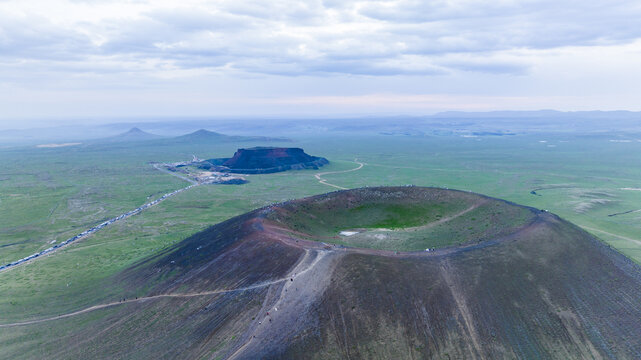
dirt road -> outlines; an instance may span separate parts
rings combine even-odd
[[[326,172],[318,173],[314,175],[317,180],[319,180],[319,183],[332,187],[342,190],[347,190],[347,188],[343,187],[327,182],[327,180],[323,179],[322,176],[332,174],[346,173],[356,171],[361,169],[365,164],[360,162],[355,159],[354,158],[354,162],[360,166],[357,167],[352,169],[340,171]]]
[[[597,232],[615,237],[621,239],[629,241],[634,243],[638,245],[641,245],[641,241],[627,237],[615,234],[601,230],[577,224],[577,225],[586,230]]]
[[[179,298],[203,296],[251,290],[257,288],[266,287],[293,279],[306,273],[314,267],[322,257],[322,251],[316,256],[315,260],[303,269],[294,269],[285,277],[270,281],[260,283],[246,287],[231,289],[223,289],[200,292],[189,293],[162,294],[136,298],[96,305],[80,310],[56,316],[45,318],[13,323],[4,324],[0,324],[0,328],[4,328],[34,324],[71,317],[97,310],[124,304],[134,303],[138,303],[150,300],[165,298]],[[304,255],[307,257],[309,252]]]

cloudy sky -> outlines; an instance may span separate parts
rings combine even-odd
[[[419,1],[415,0],[377,1],[325,0],[293,1],[271,0],[170,1],[49,0],[0,0],[0,120],[5,125],[23,119],[49,118],[165,116],[248,116],[271,115],[298,116],[332,116],[350,114],[430,114],[441,110],[550,109],[569,110],[614,109],[641,110],[641,2],[613,0],[468,1],[464,0]]]

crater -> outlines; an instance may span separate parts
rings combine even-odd
[[[438,248],[471,244],[507,235],[532,221],[537,211],[526,207],[468,192],[435,188],[413,187],[387,187],[383,188],[365,188],[331,193],[293,201],[273,207],[267,217],[297,236],[309,240],[352,247],[399,251],[428,251]]]

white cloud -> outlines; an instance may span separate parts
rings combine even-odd
[[[134,78],[138,89],[158,85],[158,81],[184,81],[217,93],[224,93],[225,89],[202,85],[214,83],[226,87],[233,86],[254,97],[253,88],[279,88],[283,97],[290,97],[285,82],[312,97],[346,89],[360,94],[398,91],[423,95],[427,93],[469,95],[470,90],[479,94],[541,96],[564,89],[563,97],[585,92],[586,82],[605,84],[603,73],[614,83],[622,84],[620,91],[641,95],[640,86],[628,79],[636,77],[632,64],[641,62],[640,46],[641,28],[637,24],[641,14],[641,4],[631,1],[475,0],[421,1],[417,0],[343,1],[228,0],[134,1],[11,0],[0,3],[0,89],[83,89],[100,93],[111,89],[131,87]],[[546,88],[545,83],[553,83],[564,78],[564,83]],[[324,86],[310,86],[314,81]]]
[[[419,54],[429,63],[441,56],[459,53],[466,54],[468,67],[453,63],[451,70],[516,73],[525,67],[523,63],[480,64],[491,54],[516,49],[551,49],[568,46],[585,46],[630,43],[641,36],[641,29],[636,25],[641,9],[632,2],[616,1],[587,2],[583,1],[436,1],[428,2],[413,0],[387,1],[345,1],[337,8],[320,1],[219,1],[215,2],[181,1],[178,6],[172,1],[147,1],[75,2],[54,0],[50,1],[11,1],[0,4],[2,59],[49,60],[53,57],[72,58],[97,55],[127,59],[154,58],[170,62],[179,67],[227,67],[250,62],[261,66],[241,66],[242,70],[270,73],[279,68],[287,68],[291,75],[322,72],[326,68],[331,73],[386,75],[417,72],[412,68],[405,68],[403,58]],[[438,60],[438,66],[448,68],[448,63]],[[184,60],[194,56],[200,61]]]

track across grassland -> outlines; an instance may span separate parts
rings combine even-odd
[[[577,225],[580,227],[584,229],[589,231],[598,232],[604,234],[621,239],[632,242],[638,245],[641,245],[641,241],[639,240],[615,234],[598,229],[589,227],[582,225]]]
[[[162,294],[136,298],[95,305],[90,307],[69,313],[59,315],[46,318],[30,320],[21,322],[0,324],[0,328],[14,327],[41,323],[71,317],[98,310],[124,304],[144,302],[150,300],[165,298],[183,298],[213,295],[251,290],[284,282],[306,273],[314,267],[322,256],[319,255],[316,260],[311,263],[308,267],[300,271],[293,271],[285,277],[269,281],[263,282],[250,286],[233,289],[223,289],[200,292],[167,294]]]
[[[346,173],[355,171],[360,170],[365,164],[361,162],[354,158],[354,162],[360,166],[357,167],[352,169],[340,171],[326,172],[324,172],[318,173],[314,175],[317,180],[319,180],[319,183],[332,187],[342,190],[347,190],[348,188],[343,187],[333,184],[330,183],[326,180],[322,178],[324,175],[335,174]]]

